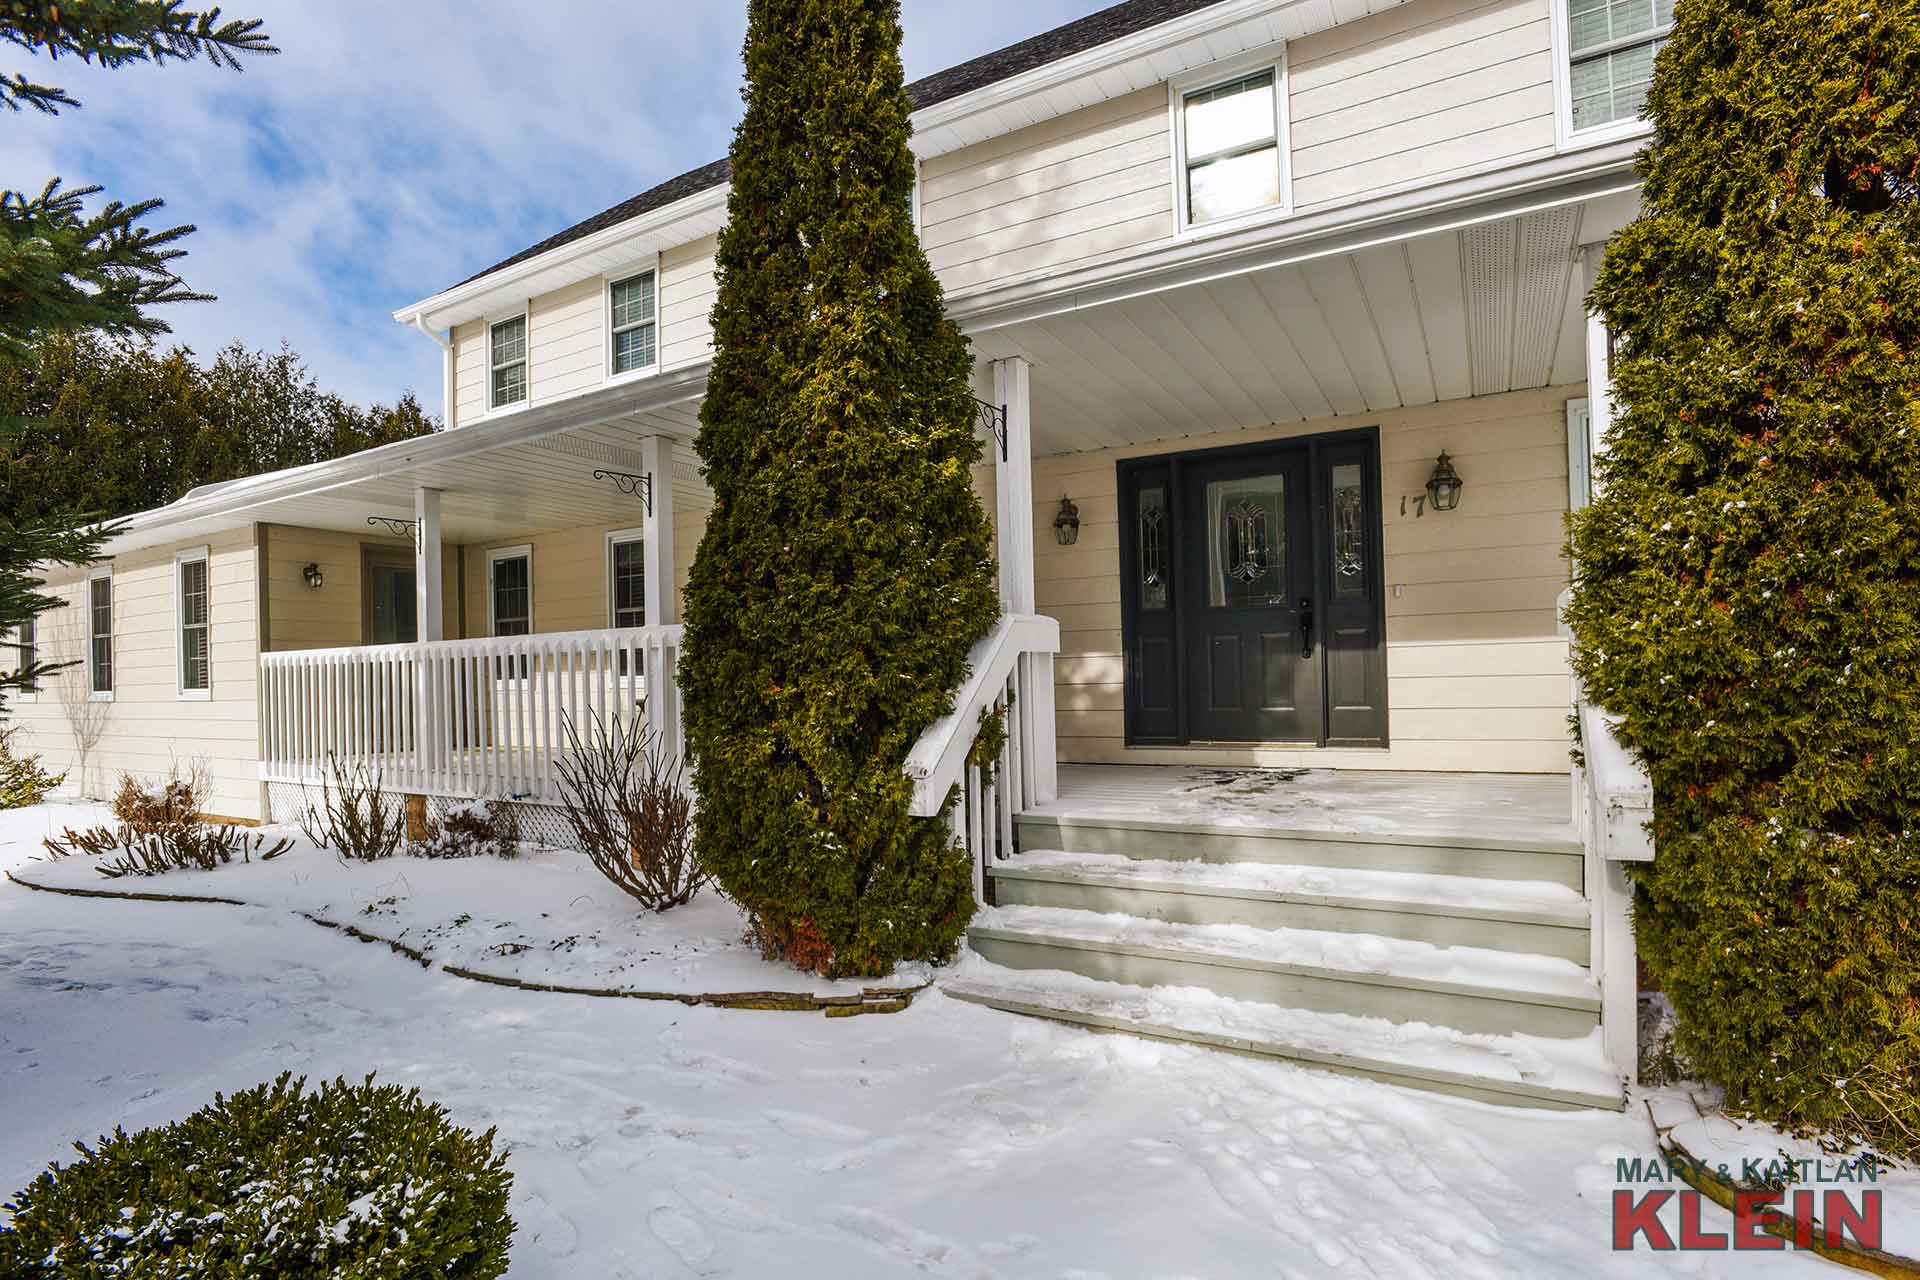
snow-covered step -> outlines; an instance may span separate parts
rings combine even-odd
[[[1127,915],[1185,924],[1240,924],[1262,929],[1286,928],[1375,934],[1448,946],[1467,946],[1553,956],[1584,964],[1589,953],[1587,902],[1577,890],[1547,880],[1493,880],[1459,876],[1272,863],[1218,863],[1189,859],[1135,859],[1118,855],[1035,850],[989,866],[994,901],[999,905],[1048,907]]]
[[[1598,989],[1585,967],[1565,958],[1465,947],[1440,947],[1427,942],[1376,935],[1293,928],[1261,929],[1239,924],[1182,924],[1133,916],[1038,906],[1005,906],[981,910],[969,935],[974,950],[986,959],[1013,969],[1064,970],[1095,979],[1144,987],[1199,987],[1230,998],[1293,1008],[1439,1025],[1469,1032],[1572,1038],[1585,1036],[1598,1025]]]
[[[1151,860],[1191,859],[1214,862],[1263,862],[1504,880],[1542,880],[1577,889],[1583,884],[1582,851],[1576,838],[1541,835],[1524,838],[1421,830],[1416,818],[1383,830],[1338,829],[1300,825],[1202,824],[1144,819],[1030,814],[1017,819],[1020,848],[1107,854]]]
[[[1625,1103],[1620,1080],[1607,1061],[1597,1029],[1577,1039],[1467,1033],[1444,1027],[1298,1009],[1227,998],[1205,989],[1161,987],[1149,989],[1091,979],[1066,971],[1012,971],[976,956],[968,956],[940,986],[951,997],[1000,1009],[1091,1027],[1228,1049],[1495,1103],[1560,1109],[1589,1108],[1620,1109]]]

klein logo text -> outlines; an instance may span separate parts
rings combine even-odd
[[[1755,1168],[1741,1171],[1747,1187],[1733,1191],[1732,1230],[1709,1231],[1703,1221],[1705,1195],[1698,1190],[1667,1187],[1644,1190],[1617,1188],[1612,1197],[1612,1245],[1617,1252],[1644,1247],[1657,1251],[1774,1251],[1842,1248],[1848,1235],[1861,1249],[1878,1250],[1882,1239],[1882,1192],[1878,1189],[1755,1188],[1745,1174],[1763,1175],[1784,1169]],[[1618,1180],[1625,1183],[1689,1182],[1678,1165],[1659,1161],[1619,1160]],[[1805,1170],[1823,1175],[1817,1180],[1858,1183],[1877,1181],[1878,1167],[1863,1162],[1835,1170]],[[1659,1216],[1668,1205],[1677,1203],[1678,1237]],[[1721,1181],[1731,1182],[1730,1170],[1721,1169]]]

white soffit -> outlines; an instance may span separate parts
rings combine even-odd
[[[945,154],[1174,79],[1186,73],[1400,6],[1405,0],[1225,0],[1216,4],[914,112],[912,150],[922,159]],[[399,310],[394,317],[405,324],[417,319],[438,330],[512,310],[529,298],[634,265],[656,254],[716,234],[725,223],[728,185],[703,191]]]

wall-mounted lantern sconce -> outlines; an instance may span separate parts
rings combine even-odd
[[[1077,508],[1068,497],[1063,495],[1059,511],[1052,523],[1058,544],[1062,546],[1072,546],[1077,542],[1080,526],[1080,519]]]
[[[1442,512],[1454,510],[1457,506],[1464,483],[1455,470],[1448,454],[1443,450],[1437,460],[1435,468],[1425,487],[1434,510]]]
[[[303,567],[302,575],[307,586],[311,589],[319,589],[323,586],[324,580],[322,571],[318,564],[310,562]]]

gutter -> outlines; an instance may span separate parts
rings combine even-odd
[[[441,347],[443,355],[443,427],[451,428],[454,424],[454,383],[455,375],[452,345],[450,339],[438,331],[428,326],[422,314],[416,313],[410,317],[410,324]]]

